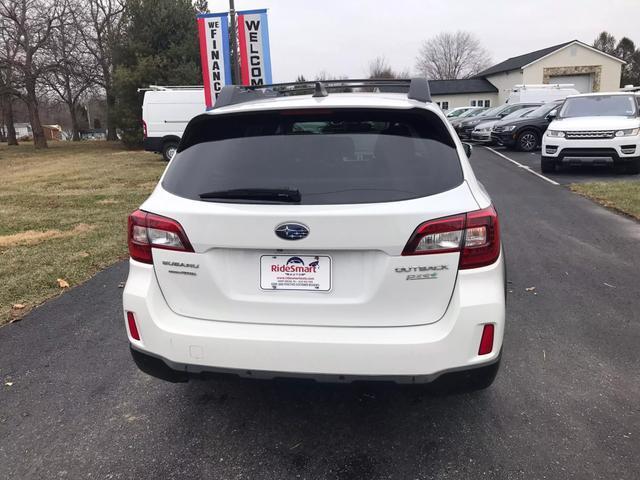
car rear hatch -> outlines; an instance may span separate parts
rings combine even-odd
[[[170,308],[178,314],[201,319],[231,322],[326,326],[398,326],[434,323],[444,315],[455,286],[460,256],[455,248],[424,255],[402,255],[416,229],[424,222],[479,209],[464,179],[455,147],[442,121],[432,111],[332,110],[312,112],[282,111],[257,114],[203,116],[189,126],[178,154],[166,172],[161,185],[143,206],[143,210],[174,220],[193,250],[152,248],[153,264],[159,285]]]

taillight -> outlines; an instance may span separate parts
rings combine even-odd
[[[460,259],[459,269],[468,269],[481,267],[489,265],[497,261],[500,254],[500,237],[498,217],[495,210],[492,206],[488,208],[467,213],[466,217],[466,231],[465,240]]]
[[[488,208],[450,217],[443,218],[423,223],[417,228],[409,240],[402,253],[403,256],[442,253],[461,252],[459,268],[464,269],[476,268],[492,264],[498,259],[500,252],[499,225],[496,210],[492,206]]]
[[[465,215],[457,215],[459,216],[448,217],[423,223],[416,230],[405,247],[403,251],[402,255],[415,255],[439,253],[459,252],[464,233],[465,221]]]
[[[147,125],[145,121],[143,120],[142,119],[143,135],[143,139],[146,139],[147,137]]]
[[[131,258],[137,261],[150,264],[153,263],[152,256],[152,248],[158,248],[178,251],[193,252],[193,249],[184,231],[179,223],[169,218],[138,210],[129,215],[128,226],[128,240],[129,250]]]

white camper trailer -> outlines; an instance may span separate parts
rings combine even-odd
[[[531,84],[527,85],[515,85],[505,103],[529,103],[533,102],[546,103],[554,101],[563,100],[570,95],[576,95],[580,93],[573,84]]]
[[[206,111],[203,86],[151,86],[146,89],[138,89],[144,92],[142,112],[144,135],[144,146],[145,150],[161,153],[168,162],[176,152],[179,142],[188,122],[195,116]]]

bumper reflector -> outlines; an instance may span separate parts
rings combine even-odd
[[[140,340],[140,336],[137,327],[135,320],[134,314],[131,312],[127,312],[127,317],[129,332],[132,338],[136,340]]]
[[[485,355],[491,353],[493,348],[494,332],[494,324],[485,324],[483,330],[481,340],[479,348],[478,355]]]

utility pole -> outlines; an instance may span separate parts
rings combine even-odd
[[[234,0],[229,0],[230,18],[231,33],[230,36],[230,48],[232,52],[233,56],[232,66],[233,70],[234,84],[239,85],[241,84],[240,71],[239,56],[237,44],[237,34],[236,13],[235,9]]]

